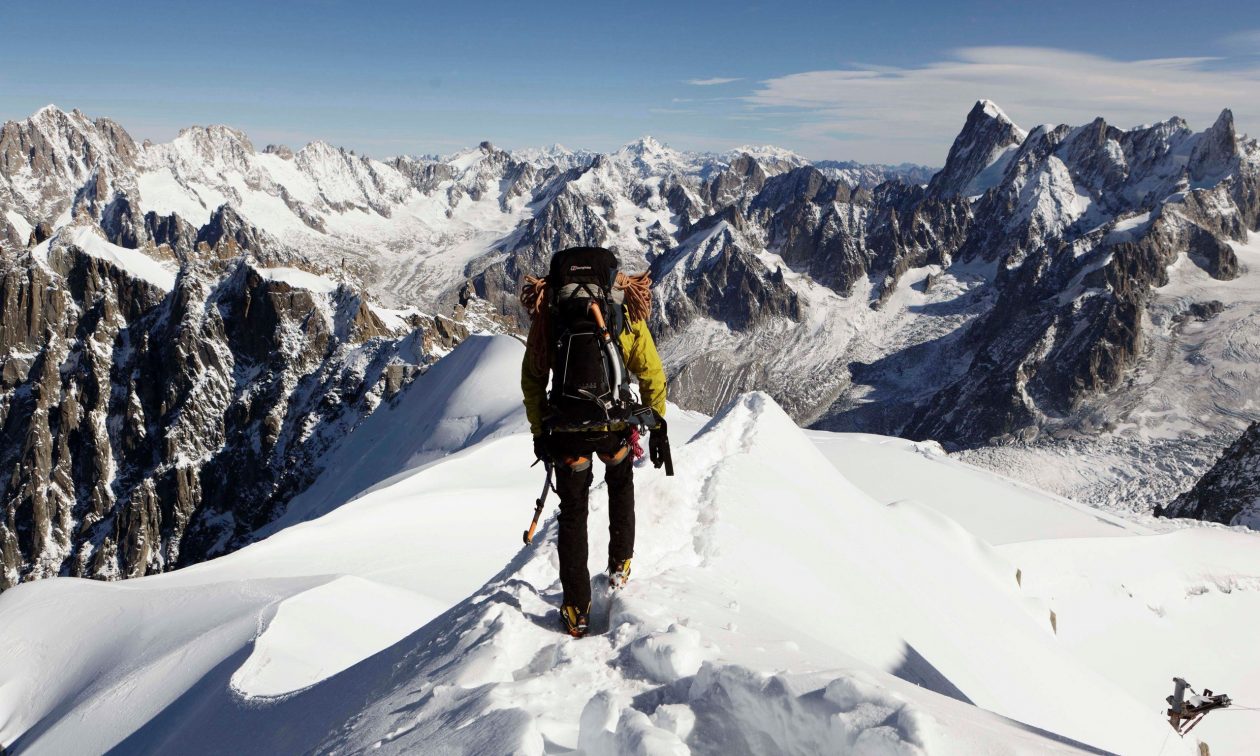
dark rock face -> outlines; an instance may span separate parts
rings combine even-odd
[[[773,177],[749,204],[749,218],[767,230],[767,245],[775,250],[792,269],[807,273],[816,280],[847,296],[859,278],[867,273],[871,262],[871,253],[866,244],[865,226],[868,212],[868,197],[863,194],[856,197],[846,184],[828,179],[814,167],[804,167]]]
[[[286,160],[294,160],[295,154],[292,149],[285,145],[268,144],[263,151],[266,154],[274,154]]]
[[[882,304],[895,290],[903,274],[911,268],[932,265],[947,267],[966,239],[971,221],[971,211],[965,200],[956,197],[943,199],[927,195],[926,190],[917,187],[891,183],[879,186],[870,203],[877,209],[868,222],[867,238],[873,257],[873,271],[884,273],[876,306]]]
[[[1186,517],[1234,525],[1244,525],[1260,530],[1260,423],[1252,423],[1242,435],[1225,451],[1214,465],[1195,484],[1192,488],[1179,496],[1165,508],[1156,509],[1156,515],[1168,517]]]
[[[249,224],[229,205],[221,205],[213,214],[209,222],[199,230],[192,242],[200,257],[212,256],[222,259],[229,259],[246,252],[251,253],[265,262],[273,264],[282,264],[292,259],[278,253],[284,248],[274,238]],[[173,248],[178,252],[184,252],[182,245]],[[177,244],[184,241],[176,237]]]
[[[757,194],[767,182],[767,173],[754,158],[745,154],[731,161],[728,167],[702,185],[702,194],[711,207],[724,207],[737,203],[745,197]]]
[[[431,363],[433,352],[467,335],[460,324],[418,320],[404,337],[386,327],[360,295],[345,286],[323,295],[269,278],[242,257],[186,262],[169,292],[56,237],[45,255],[8,253],[0,263],[0,443],[0,575],[0,589],[43,576],[133,577],[192,563],[241,546],[319,473],[319,457],[409,378]]]
[[[1207,322],[1217,317],[1224,309],[1223,303],[1218,300],[1213,300],[1206,302],[1195,302],[1190,304],[1185,313],[1173,318],[1175,322],[1183,322],[1187,319],[1192,319],[1199,322]]]
[[[739,227],[724,220],[715,233],[700,242],[702,259],[694,269],[684,273],[686,297],[669,297],[659,303],[660,316],[654,319],[654,331],[667,339],[696,317],[701,316],[720,322],[735,331],[749,331],[764,319],[783,318],[798,320],[802,317],[802,307],[797,293],[784,283],[782,274],[766,273],[763,266],[737,243],[732,229]],[[652,270],[653,277],[668,278],[677,264],[695,264],[695,258],[687,258],[685,252],[673,258],[661,258]],[[738,219],[739,213],[732,208],[726,215]]]
[[[1004,165],[993,161],[1003,150],[1017,146],[1024,141],[1024,133],[991,103],[980,100],[969,113],[963,129],[951,147],[944,167],[932,177],[927,191],[934,196],[943,197],[982,193],[987,185],[999,183]],[[987,170],[991,175],[982,177]]]
[[[991,280],[992,307],[939,345],[936,359],[968,367],[924,397],[921,393],[872,428],[864,411],[832,413],[826,427],[899,433],[917,439],[934,438],[956,448],[1035,437],[1042,430],[1074,425],[1081,402],[1119,387],[1144,353],[1143,314],[1153,290],[1168,283],[1167,267],[1183,255],[1217,280],[1231,280],[1241,271],[1229,241],[1244,241],[1249,228],[1240,219],[1255,217],[1255,196],[1236,189],[1253,181],[1255,162],[1245,160],[1227,113],[1209,131],[1194,135],[1178,120],[1124,133],[1098,120],[1082,128],[1041,129],[1032,133],[1010,154],[1001,180],[971,205],[928,211],[925,202],[908,201],[924,217],[921,237],[932,256],[918,255],[912,264],[935,263],[949,267],[950,260],[995,262],[997,272]],[[1003,145],[1011,133],[985,120],[978,104],[943,170],[928,188],[927,196],[952,194],[944,188],[973,180],[975,164],[961,160],[975,152],[969,146]],[[1195,176],[1216,176],[1220,183],[1192,188]],[[879,366],[870,366],[861,378],[880,384]],[[1131,220],[1105,222],[1112,215]],[[1188,166],[1178,156],[1191,154]],[[914,245],[892,242],[903,249]]]
[[[24,121],[11,121],[0,126],[0,208],[13,211],[33,227],[53,221],[76,201],[76,197],[93,196],[113,176],[127,175],[134,171],[138,155],[137,145],[119,125],[107,119],[90,120],[77,110],[67,113],[50,106]],[[3,235],[9,246],[21,246],[24,242],[0,212],[0,221],[7,230]],[[103,191],[97,197],[104,199]]]

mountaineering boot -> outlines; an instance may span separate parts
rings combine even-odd
[[[564,630],[573,637],[580,638],[586,635],[588,630],[588,624],[589,604],[585,610],[581,610],[575,605],[566,604],[561,607],[561,617]]]
[[[631,567],[631,559],[628,558],[624,560],[610,560],[608,570],[610,589],[616,589],[621,588],[627,582],[630,575]]]

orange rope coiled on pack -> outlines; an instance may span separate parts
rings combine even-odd
[[[651,309],[651,288],[652,281],[647,271],[638,274],[630,275],[618,273],[615,286],[624,292],[629,320],[633,322],[648,319]]]

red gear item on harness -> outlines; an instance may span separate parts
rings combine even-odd
[[[629,442],[632,452],[634,461],[638,461],[644,457],[644,451],[640,443],[640,436],[638,426],[632,426],[630,431]]]

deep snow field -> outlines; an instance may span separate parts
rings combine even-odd
[[[721,753],[1003,754],[1052,753],[1194,754],[1201,739],[1218,755],[1258,752],[1260,707],[1260,535],[1219,527],[1188,527],[1161,533],[953,460],[931,443],[800,430],[764,393],[743,395],[712,419],[671,408],[675,478],[643,465],[637,477],[638,540],[631,582],[614,596],[597,587],[592,636],[578,641],[559,633],[554,495],[534,546],[520,543],[541,486],[517,390],[522,345],[512,337],[473,336],[368,420],[336,451],[325,473],[256,544],[220,559],[166,574],[113,583],[55,577],[0,594],[0,743],[19,754],[138,753]],[[1182,740],[1161,716],[1175,676],[1231,695],[1239,707],[1213,714]],[[591,494],[591,568],[597,582],[606,552],[606,496],[599,484]]]

